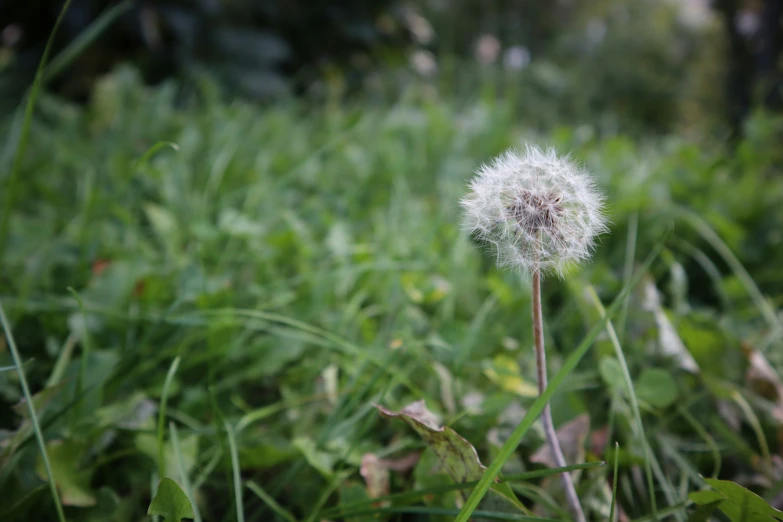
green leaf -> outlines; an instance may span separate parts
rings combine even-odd
[[[776,519],[783,520],[783,513],[769,505],[764,499],[745,488],[731,481],[712,479],[705,479],[706,483],[714,489],[694,492],[689,495],[690,500],[699,505],[705,505],[716,503],[719,509],[733,522],[770,522]]]
[[[623,373],[622,367],[616,358],[611,356],[606,356],[601,359],[599,367],[599,373],[604,381],[613,391],[625,389]]]
[[[672,404],[678,398],[678,391],[676,383],[670,374],[665,370],[656,368],[643,371],[636,385],[636,392],[639,399],[652,405],[660,408],[664,408]]]
[[[71,441],[53,441],[47,444],[47,450],[53,474],[57,488],[61,495],[62,504],[68,506],[86,507],[96,505],[96,499],[90,487],[90,483],[92,472],[81,468],[80,462],[85,453],[86,449],[84,445]],[[41,478],[46,481],[47,477],[43,459],[39,457],[36,466],[36,471]]]
[[[329,479],[332,475],[336,457],[331,454],[318,449],[317,445],[313,440],[306,437],[296,437],[292,443],[293,447],[299,450],[307,462],[309,464],[325,477]]]
[[[194,519],[194,512],[191,504],[185,493],[175,481],[167,477],[162,480],[159,485],[158,490],[148,509],[147,515],[154,515],[163,516],[166,521],[171,522],[181,522],[183,518]]]
[[[181,437],[179,447],[185,473],[190,474],[195,466],[198,455],[198,435],[194,434]],[[148,456],[154,462],[158,462],[159,456],[159,451],[158,442],[156,436],[150,433],[138,433],[134,440],[136,449],[141,453]],[[171,441],[168,441],[163,444],[163,458],[165,465],[165,469],[170,470],[167,474],[171,476],[175,480],[184,480],[179,476],[177,459]],[[145,426],[151,426],[148,421]]]
[[[686,522],[708,522],[715,510],[719,508],[721,501],[717,501],[704,504],[700,504],[698,508],[691,513]]]

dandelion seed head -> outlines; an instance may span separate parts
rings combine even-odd
[[[479,168],[469,185],[469,192],[461,201],[464,213],[464,227],[479,240],[491,246],[496,255],[498,266],[519,269],[526,272],[555,273],[561,276],[572,266],[589,258],[598,235],[608,230],[604,213],[604,201],[591,176],[567,157],[558,157],[554,149],[543,150],[529,146],[523,151],[510,150]]]

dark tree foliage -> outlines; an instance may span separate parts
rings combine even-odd
[[[740,27],[741,10],[747,7],[742,0],[715,0],[713,4],[723,19],[728,40],[728,53],[727,92],[729,111],[729,119],[735,134],[739,134],[742,124],[749,112],[756,103],[762,104],[765,108],[778,111],[783,107],[783,80],[779,64],[783,42],[781,27],[783,20],[783,0],[762,0],[754,16],[758,21],[757,27],[743,33]]]
[[[75,99],[85,99],[97,76],[108,71],[117,63],[130,61],[140,68],[147,82],[154,83],[173,75],[180,75],[206,68],[243,94],[261,98],[303,85],[328,63],[345,67],[354,55],[382,44],[404,44],[406,35],[380,31],[376,22],[383,15],[394,17],[398,10],[393,0],[362,1],[356,0],[241,0],[227,3],[214,0],[134,0],[132,7],[101,36],[53,86],[59,92]],[[7,95],[10,78],[16,88],[27,83],[33,75],[56,18],[62,6],[62,0],[31,0],[24,2],[0,2],[0,47],[12,57],[5,69],[3,87]],[[73,0],[56,37],[54,52],[63,48],[117,1],[104,0]]]

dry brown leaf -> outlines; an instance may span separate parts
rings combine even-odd
[[[771,412],[772,415],[777,422],[783,424],[783,382],[778,374],[762,353],[752,348],[747,345],[743,345],[743,352],[747,358],[749,364],[745,377],[749,387],[758,394],[774,402],[775,405]]]
[[[590,422],[590,417],[588,413],[583,413],[562,426],[556,431],[558,440],[563,451],[567,464],[571,465],[583,461],[585,454],[584,444],[586,439],[589,434]],[[557,465],[552,457],[548,444],[544,443],[531,457],[530,460],[550,467],[557,467]]]
[[[389,491],[390,475],[389,470],[377,456],[371,453],[367,453],[362,456],[360,470],[360,475],[365,479],[367,495],[371,498],[375,498],[388,495]]]

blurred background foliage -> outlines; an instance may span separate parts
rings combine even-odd
[[[738,133],[755,100],[774,110],[780,107],[780,3],[775,0],[686,0],[621,0],[536,2],[528,0],[424,0],[413,2],[386,0],[364,2],[359,0],[263,1],[241,0],[156,1],[128,0],[124,13],[51,84],[54,89],[68,98],[86,102],[98,78],[120,63],[130,62],[140,69],[145,82],[155,84],[167,78],[217,77],[225,95],[267,100],[293,94],[320,98],[358,93],[372,99],[392,100],[405,85],[422,77],[430,79],[442,94],[473,93],[484,84],[496,89],[517,90],[518,111],[533,125],[567,121],[597,124],[602,132],[633,131],[708,130],[711,134]],[[26,2],[4,2],[0,7],[0,91],[6,107],[13,106],[31,79],[62,2],[52,0],[33,0]],[[73,0],[55,42],[55,51],[63,48],[116,3],[104,0]]]
[[[435,457],[403,424],[377,418],[373,402],[397,409],[422,397],[489,462],[533,399],[528,301],[516,274],[499,270],[457,225],[465,181],[483,160],[525,142],[553,145],[586,165],[607,193],[613,227],[584,271],[546,288],[550,365],[558,369],[600,315],[588,292],[611,302],[651,250],[663,248],[615,322],[634,385],[624,389],[611,341],[603,336],[553,399],[556,424],[589,415],[580,460],[612,460],[619,440],[618,500],[626,518],[645,517],[664,506],[685,522],[688,493],[703,488],[706,475],[734,480],[783,508],[783,393],[780,307],[783,303],[783,119],[780,115],[780,1],[770,0],[587,0],[270,1],[73,1],[56,36],[43,92],[30,119],[29,148],[14,161],[24,98],[62,3],[33,0],[0,3],[0,126],[7,137],[0,163],[0,191],[8,204],[7,241],[0,241],[0,297],[13,325],[70,520],[143,520],[158,476],[175,469],[179,479],[190,476],[204,520],[236,520],[243,505],[249,521],[270,520],[269,506],[249,494],[238,504],[230,472],[261,486],[299,519],[326,520],[357,499],[376,506],[378,495],[452,483],[432,470]],[[1,520],[52,520],[44,476],[6,341],[0,339],[0,495],[15,502],[0,508]],[[611,465],[583,473],[579,491],[594,519],[608,520]],[[564,516],[558,493],[541,481],[515,485],[515,492],[546,515]],[[387,474],[380,494],[363,472],[366,455],[405,460],[406,470]],[[533,430],[503,472],[534,470],[541,434]],[[453,490],[412,500],[434,510],[455,508]],[[629,401],[635,392],[643,402],[643,431],[636,428]],[[235,427],[239,458],[231,460],[224,421]],[[658,469],[652,490],[641,478],[644,466]]]

